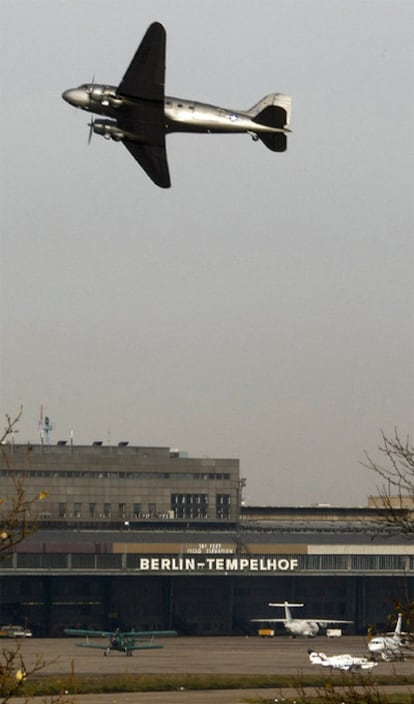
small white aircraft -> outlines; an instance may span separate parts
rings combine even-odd
[[[282,603],[268,603],[272,607],[281,607],[285,609],[285,618],[270,618],[250,619],[254,622],[283,623],[287,631],[294,637],[298,636],[313,637],[317,635],[321,627],[326,628],[328,624],[339,624],[352,623],[352,621],[321,618],[303,619],[292,618],[290,607],[303,607],[304,603],[290,603],[286,601]]]
[[[395,629],[393,633],[373,637],[368,643],[368,649],[374,658],[379,654],[385,662],[396,660],[404,660],[409,657],[414,657],[414,649],[409,647],[409,644],[414,645],[410,638],[401,632],[402,620],[402,614],[399,613]]]
[[[378,664],[363,657],[358,657],[347,654],[340,654],[331,656],[327,656],[325,653],[308,650],[309,658],[311,663],[317,665],[324,667],[346,671],[350,673],[354,673],[360,670],[370,670]]]

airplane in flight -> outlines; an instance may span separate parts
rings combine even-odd
[[[339,620],[322,618],[302,619],[292,618],[290,607],[303,607],[304,603],[290,603],[285,601],[281,603],[268,603],[272,607],[282,607],[285,611],[285,618],[266,618],[252,619],[250,620],[256,622],[279,623],[283,623],[286,630],[294,637],[298,636],[313,637],[317,635],[321,627],[325,628],[330,624],[344,624],[354,622],[347,620]]]
[[[402,614],[399,612],[395,629],[393,633],[376,636],[369,640],[367,645],[372,657],[376,658],[379,654],[383,660],[387,662],[395,660],[404,660],[410,657],[414,657],[414,645],[413,640],[401,631],[402,623]]]
[[[322,652],[316,652],[312,650],[308,650],[309,657],[311,664],[320,665],[323,667],[327,667],[352,673],[362,670],[370,670],[379,664],[364,657],[358,657],[347,654],[341,654],[329,656]]]
[[[164,647],[159,643],[138,641],[139,639],[148,638],[176,636],[177,632],[172,630],[158,631],[137,631],[121,632],[119,628],[114,631],[105,631],[82,629],[72,629],[68,628],[63,630],[66,635],[81,636],[86,636],[86,642],[76,643],[77,646],[82,647],[100,649],[104,651],[104,655],[108,656],[112,650],[123,652],[128,656],[132,656],[133,650],[159,649]],[[105,637],[109,639],[108,644],[97,643],[89,641],[89,636],[96,637]]]
[[[278,93],[268,95],[249,110],[241,111],[219,107],[190,100],[164,96],[166,39],[166,31],[160,23],[154,22],[148,29],[119,85],[96,84],[92,82],[64,91],[62,97],[66,102],[85,111],[104,116],[104,120],[91,118],[89,140],[94,132],[116,142],[122,142],[156,185],[167,189],[171,184],[166,152],[165,135],[174,132],[205,133],[248,133],[256,142],[259,138],[271,151],[282,152],[287,149],[287,134],[290,130],[291,97]]]

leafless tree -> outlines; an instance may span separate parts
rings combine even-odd
[[[403,440],[396,427],[392,436],[386,435],[382,430],[381,435],[381,443],[378,448],[380,455],[380,459],[376,460],[367,452],[365,453],[366,461],[364,465],[377,474],[381,482],[377,487],[377,496],[374,501],[376,507],[381,510],[381,520],[385,521],[390,527],[403,534],[414,537],[414,448],[408,434]],[[406,584],[406,594],[403,602],[394,600],[393,605],[393,612],[389,616],[389,620],[395,622],[398,613],[402,613],[407,626],[412,629],[414,625],[414,602],[410,595],[410,591]],[[409,639],[414,639],[414,634],[410,633]]]
[[[20,542],[35,529],[31,514],[32,507],[38,502],[46,498],[48,492],[44,491],[35,496],[27,497],[25,489],[25,477],[14,472],[6,450],[8,441],[18,430],[17,426],[22,415],[22,406],[14,419],[6,414],[6,423],[3,434],[0,438],[0,443],[8,478],[11,483],[12,489],[8,496],[0,495],[0,555],[6,556]]]
[[[0,446],[9,480],[8,485],[11,489],[8,496],[0,496],[0,559],[7,559],[16,545],[37,528],[31,517],[31,509],[37,502],[42,500],[47,496],[47,492],[43,491],[35,496],[27,497],[25,489],[25,477],[16,473],[11,465],[6,444],[18,430],[18,424],[21,418],[23,410],[22,406],[14,418],[6,414],[6,423],[3,434],[0,438]],[[36,656],[34,661],[28,668],[22,653],[22,644],[16,641],[0,649],[0,704],[5,704],[11,699],[19,695],[26,680],[32,675],[44,669],[48,665],[41,655]],[[47,698],[48,704],[64,704],[62,696]]]
[[[379,476],[381,483],[377,486],[378,494],[376,504],[377,508],[386,509],[384,520],[404,534],[414,534],[414,447],[411,443],[408,434],[403,440],[395,427],[393,436],[388,436],[382,430],[381,435],[382,441],[378,448],[380,455],[380,460],[375,460],[367,451],[365,454],[366,460],[363,464]]]

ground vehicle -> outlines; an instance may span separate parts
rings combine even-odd
[[[32,633],[29,629],[21,627],[23,626],[11,625],[10,624],[1,627],[0,632],[0,637],[18,638],[21,637],[32,637]]]

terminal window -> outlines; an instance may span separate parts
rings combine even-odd
[[[185,519],[190,519],[199,518],[203,519],[208,517],[208,494],[171,494],[171,508],[174,512],[174,517],[178,519],[182,518]]]
[[[229,494],[216,494],[216,517],[219,519],[230,519],[230,508],[231,498]]]

